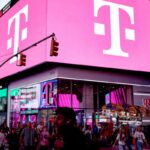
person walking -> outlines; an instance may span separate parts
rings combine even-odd
[[[56,129],[56,135],[55,140],[56,138],[54,145],[54,149],[57,150],[86,150],[86,148],[84,136],[80,129],[77,127],[76,122],[76,115],[73,109],[72,108],[64,107],[60,107],[62,108],[57,108],[56,113],[56,119],[55,123]]]
[[[4,150],[4,144],[6,140],[5,135],[2,129],[0,129],[0,150]]]
[[[50,135],[46,126],[44,126],[40,134],[39,143],[39,150],[50,150],[49,143],[50,139],[49,141],[50,137]]]
[[[138,128],[137,126],[137,130],[136,130],[134,135],[133,138],[135,138],[136,143],[135,141],[137,149],[138,150],[143,150],[143,144],[146,143],[147,145],[147,143],[144,133],[143,134],[142,129],[140,125]]]
[[[125,150],[126,148],[127,137],[126,130],[124,126],[123,125],[120,129],[120,130],[113,145],[114,148],[117,143],[118,143],[118,149],[121,150]]]
[[[10,133],[6,136],[8,137],[6,137],[8,142],[9,148],[9,150],[19,150],[19,135],[17,134],[15,129],[13,127],[10,131]]]
[[[37,134],[35,129],[32,128],[32,124],[29,122],[27,125],[22,131],[20,135],[20,140],[23,144],[25,150],[34,150],[35,148],[35,139],[37,138]]]

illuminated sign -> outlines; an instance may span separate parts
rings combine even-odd
[[[39,95],[40,88],[40,84],[36,84],[36,85],[29,86],[21,88],[11,90],[11,94],[10,92],[11,98],[11,111],[13,112],[28,111],[29,113],[30,109],[37,109],[39,108],[40,94]]]
[[[7,89],[5,88],[6,89],[1,89],[0,92],[0,111],[6,111],[7,105]]]
[[[118,56],[123,57],[129,57],[129,54],[126,52],[122,50],[121,46],[121,42],[120,25],[120,10],[124,11],[128,16],[131,21],[131,24],[134,24],[134,11],[133,7],[129,7],[129,6],[122,5],[115,3],[109,2],[102,0],[94,0],[94,17],[97,18],[98,16],[99,11],[103,8],[101,7],[109,7],[110,11],[110,34],[111,42],[110,40],[111,45],[109,49],[103,50],[103,54]],[[106,35],[105,30],[106,32],[105,28],[106,28],[104,23],[96,23],[98,22],[94,23],[94,33],[98,35]],[[135,33],[133,29],[125,28],[125,38],[129,40],[135,40]]]
[[[7,97],[7,89],[1,89],[0,92],[0,98],[3,97]]]
[[[44,0],[27,0],[25,1],[21,0],[11,9],[6,13],[0,21],[0,26],[4,26],[0,30],[0,43],[1,47],[0,56],[4,56],[0,60],[2,62],[19,51],[53,33],[54,32],[60,45],[59,55],[56,57],[49,57],[50,44],[50,40],[44,42],[25,52],[27,59],[26,67],[16,67],[16,57],[13,58],[2,67],[0,69],[0,78],[2,78],[32,67],[47,61],[90,66],[123,69],[127,70],[150,71],[150,63],[149,54],[150,44],[149,40],[150,32],[150,19],[150,13],[148,13],[150,9],[149,1],[140,0],[136,3],[130,0],[123,1],[117,0],[113,0],[109,1],[105,0],[86,0],[86,4],[84,1],[76,0],[54,1]],[[40,9],[37,11],[34,4]],[[33,56],[35,57],[28,57]]]
[[[22,88],[20,90],[20,108],[22,109],[26,109],[30,108],[28,109],[32,108],[37,109],[39,106],[39,100],[36,94],[37,92],[37,88],[38,84],[37,86],[34,86]]]
[[[40,104],[40,108],[51,108],[49,107],[53,108],[57,106],[57,80],[49,80],[51,81],[42,82],[41,85],[41,95]]]

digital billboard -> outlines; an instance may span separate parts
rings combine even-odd
[[[54,33],[59,44],[59,51],[57,57],[50,57],[50,39],[46,40],[41,43],[36,45],[24,52],[26,55],[26,66],[20,67],[16,66],[16,56],[10,60],[0,68],[0,78],[14,74],[45,62],[57,62],[71,64],[100,67],[142,71],[149,72],[150,70],[150,63],[149,54],[150,44],[149,40],[150,32],[150,20],[149,22],[150,15],[149,11],[150,7],[148,0],[142,0],[134,1],[128,0],[124,1],[116,0],[88,0],[84,1],[78,0],[62,0],[64,1],[57,0],[53,1],[49,0],[42,1],[42,0],[21,0],[13,6],[0,20],[0,26],[4,26],[0,30],[0,43],[1,47],[0,54],[0,63],[4,62],[9,57],[16,54],[17,52]]]
[[[3,88],[5,89],[0,89],[0,112],[3,111],[8,111],[6,110],[7,108],[7,88]]]
[[[57,80],[51,80],[43,82],[41,84],[41,93],[40,104],[40,108],[52,108],[52,109],[57,107]]]
[[[11,99],[11,112],[20,112],[22,114],[27,114],[35,113],[39,112],[37,111],[39,107],[40,101],[39,102],[40,96],[40,92],[39,94],[40,88],[40,84],[34,84],[36,85],[27,86],[22,88],[18,88],[11,90],[11,95],[10,93]]]

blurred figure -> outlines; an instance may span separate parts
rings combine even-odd
[[[137,126],[137,130],[135,132],[134,137],[136,140],[136,144],[137,150],[143,150],[143,145],[144,141],[147,145],[147,143],[144,133],[143,134],[142,129],[140,125],[138,128]]]
[[[0,150],[4,150],[4,144],[6,140],[5,137],[5,135],[2,129],[0,129]]]
[[[49,147],[49,143],[50,135],[46,126],[44,128],[43,126],[42,132],[41,130],[39,141],[40,142],[39,145],[40,143],[39,149],[42,150],[50,150]]]
[[[84,133],[87,140],[90,141],[92,140],[92,135],[91,126],[90,125],[86,125]]]
[[[10,132],[7,136],[7,138],[9,146],[9,150],[19,150],[19,138],[18,134],[17,134],[15,129],[13,127],[10,131]]]
[[[92,132],[92,134],[93,138],[92,136],[93,139],[98,138],[99,134],[98,136],[99,132],[99,130],[95,122],[93,125]]]
[[[113,145],[114,148],[117,142],[118,144],[118,149],[121,150],[125,150],[126,148],[127,137],[126,130],[124,126],[122,126],[119,132]]]
[[[44,126],[44,124],[45,123],[41,122],[37,125],[37,131],[39,134],[42,130]]]
[[[4,135],[5,133],[6,137],[9,132],[9,127],[7,126],[7,122],[5,120],[1,126],[1,130],[2,128]]]
[[[132,138],[130,130],[130,127],[128,123],[127,123],[125,127],[126,128],[127,138],[127,146],[129,150],[132,150]]]
[[[86,150],[85,145],[84,136],[80,129],[76,126],[76,115],[73,109],[66,107],[61,107],[63,108],[58,108],[56,111],[56,119],[55,123],[56,127],[56,139],[54,144],[55,150]]]
[[[27,127],[25,127],[22,131],[20,135],[20,140],[23,145],[25,150],[34,150],[35,148],[35,139],[37,138],[37,134],[35,129],[33,129],[31,124],[30,121],[27,125]]]

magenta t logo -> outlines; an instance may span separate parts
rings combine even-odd
[[[26,16],[24,17],[26,22],[28,21],[28,5],[27,5],[23,8],[12,17],[8,20],[8,36],[10,33],[10,31],[12,23],[15,22],[14,35],[15,36],[8,39],[7,44],[7,49],[13,48],[12,47],[12,40],[14,37],[13,49],[13,55],[17,54],[19,46],[19,41],[21,40],[22,41],[26,39],[27,37],[27,27],[26,27],[22,29],[20,29],[20,21],[21,23],[20,16],[22,15]],[[10,62],[11,63],[15,62],[18,59],[15,57],[11,59]],[[18,38],[20,37],[22,38],[20,39]],[[21,36],[20,35],[21,33]]]
[[[111,39],[111,47],[109,49],[105,49],[103,50],[103,54],[118,56],[124,57],[128,57],[129,55],[128,53],[124,51],[121,47],[120,40],[121,40],[120,31],[120,24],[119,9],[121,9],[127,13],[131,22],[131,24],[134,24],[134,11],[132,7],[127,6],[110,2],[102,0],[94,0],[94,16],[97,17],[98,17],[98,11],[102,8],[100,7],[106,6],[110,8],[110,17]],[[100,23],[94,23],[94,30],[95,34],[100,35],[105,35],[105,25]],[[129,28],[125,28],[125,38],[128,40],[135,40],[135,30]]]

